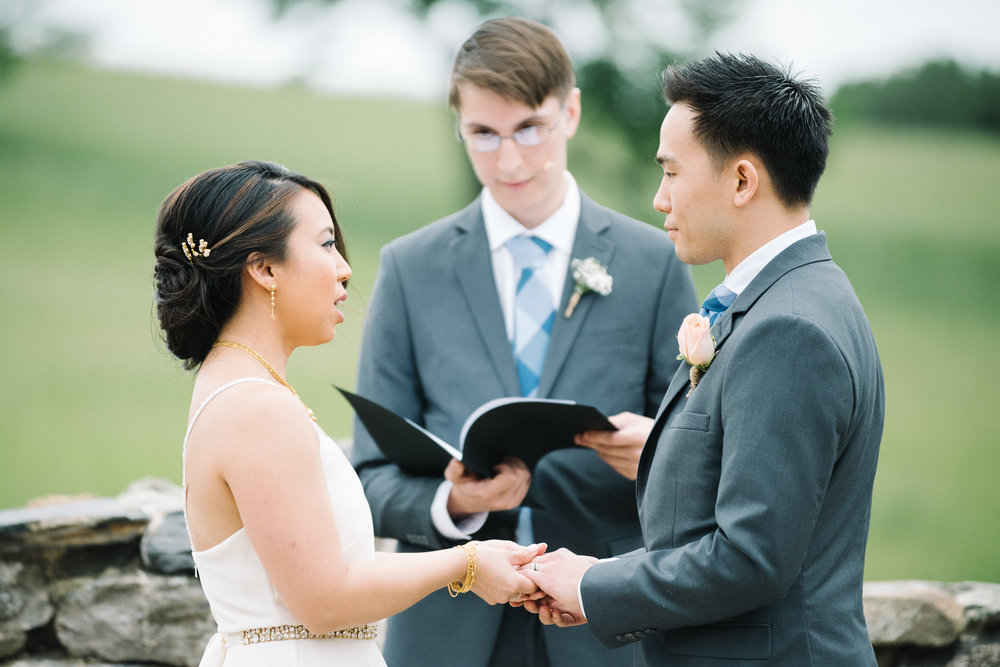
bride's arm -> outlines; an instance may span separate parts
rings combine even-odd
[[[522,597],[537,591],[537,586],[527,577],[520,574],[518,569],[546,551],[545,543],[524,547],[508,541],[498,540],[490,540],[483,542],[478,542],[476,548],[478,562],[475,572],[471,591],[490,604],[507,604],[514,596]],[[454,553],[465,554],[461,549],[416,553],[376,553],[376,562],[395,568],[402,567],[405,571],[415,563],[415,558],[419,556],[431,556],[436,559]],[[463,583],[468,570],[462,569],[458,577],[445,583]],[[464,557],[460,562],[464,565],[468,562]]]
[[[215,433],[203,433],[199,440],[211,443],[219,483],[228,486],[248,537],[285,605],[299,622],[314,632],[320,633],[374,622],[405,609],[428,594],[466,576],[467,556],[461,548],[406,555],[369,562],[347,562],[343,559],[335,517],[331,507],[315,429],[305,416],[301,403],[290,394],[262,386],[256,391],[240,392],[240,401],[229,400],[217,408],[232,410],[231,419],[211,421],[227,424]],[[534,591],[534,584],[514,570],[514,566],[531,560],[536,550],[522,547],[511,550],[489,544],[480,546],[476,581],[472,590],[491,602],[503,602],[520,592]]]

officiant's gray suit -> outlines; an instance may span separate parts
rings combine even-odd
[[[609,647],[640,642],[640,664],[677,666],[762,665],[841,667],[876,665],[862,610],[862,577],[874,478],[884,417],[884,389],[881,367],[869,324],[848,280],[831,259],[822,232],[792,244],[766,266],[712,326],[719,354],[690,396],[687,363],[674,376],[641,457],[637,491],[645,548],[615,561],[595,564],[582,579],[582,601],[592,632]]]
[[[519,380],[498,297],[479,199],[464,210],[390,243],[383,249],[363,337],[357,392],[418,423],[445,440],[457,445],[462,422],[482,403],[501,396],[520,396]],[[541,376],[538,397],[570,399],[599,408],[606,416],[627,410],[653,417],[677,365],[675,335],[684,316],[698,308],[688,268],[677,259],[665,232],[608,210],[582,195],[580,217],[571,258],[595,257],[614,278],[610,295],[585,294],[569,319],[562,315],[574,286],[567,277]],[[643,544],[635,504],[635,486],[586,448],[555,451],[539,463],[531,482],[534,540],[599,556],[625,553]],[[504,607],[487,605],[471,594],[452,599],[443,589],[389,621],[385,653],[388,664],[436,667],[445,665],[486,666],[493,651]],[[453,546],[432,524],[430,506],[443,477],[413,477],[385,460],[362,426],[355,421],[353,460],[366,489],[377,535],[398,539],[402,552]],[[547,627],[544,641],[553,667],[632,664],[631,651],[607,651],[584,627],[567,631]],[[474,539],[515,538],[516,511],[494,512]]]

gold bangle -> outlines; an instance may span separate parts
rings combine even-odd
[[[452,548],[461,549],[465,552],[467,559],[467,569],[464,582],[455,581],[448,584],[448,588],[449,594],[453,597],[471,590],[475,577],[478,561],[478,556],[477,541],[471,541],[461,545],[457,545]]]

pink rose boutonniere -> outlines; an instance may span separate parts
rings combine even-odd
[[[716,356],[715,341],[710,330],[709,318],[693,313],[684,319],[677,335],[680,353],[677,358],[685,361],[691,365],[690,376],[691,386],[686,396],[689,397],[691,392],[697,385],[701,377],[709,367]]]

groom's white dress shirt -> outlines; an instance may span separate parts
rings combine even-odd
[[[817,232],[816,223],[811,219],[781,234],[756,250],[739,263],[725,278],[723,285],[738,295],[746,288],[765,266],[769,263],[779,254],[794,243]]]

